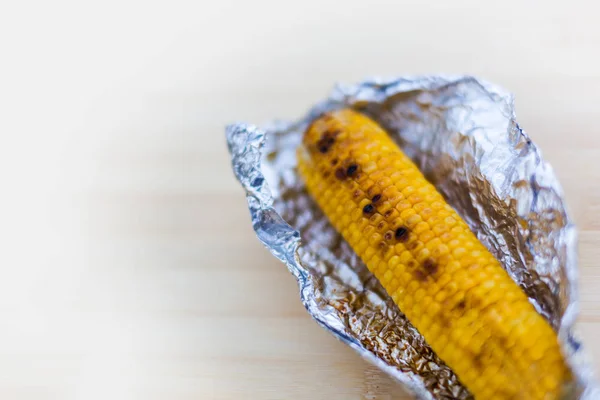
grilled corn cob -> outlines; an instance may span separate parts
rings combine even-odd
[[[298,168],[308,190],[335,228],[353,248],[407,317],[441,359],[448,364],[477,399],[557,399],[562,385],[569,375],[559,348],[556,334],[550,326],[536,311],[526,296],[443,197],[377,123],[360,113],[346,109],[324,114],[310,125],[298,150]]]

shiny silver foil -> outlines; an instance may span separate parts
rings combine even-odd
[[[574,382],[565,388],[565,398],[600,398],[582,347],[574,332],[577,309],[577,237],[575,228],[567,214],[562,190],[550,166],[542,158],[540,151],[516,122],[512,96],[502,88],[472,77],[425,76],[367,80],[358,84],[338,86],[330,96],[297,121],[273,124],[263,127],[236,123],[227,127],[227,139],[235,174],[245,190],[254,230],[264,245],[285,264],[299,282],[301,302],[316,321],[366,358],[397,379],[420,399],[470,399],[471,395],[454,374],[435,354],[348,245],[333,228],[307,193],[296,171],[295,151],[308,124],[323,111],[349,106],[361,110],[384,126],[404,151],[410,156],[527,294],[536,308],[558,332],[563,350],[575,376]]]

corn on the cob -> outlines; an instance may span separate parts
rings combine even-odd
[[[468,226],[378,124],[360,113],[347,109],[324,114],[310,125],[298,150],[298,167],[309,191],[330,221],[361,258],[407,317],[442,360],[448,364],[477,399],[556,399],[569,374],[559,348],[556,334],[529,302],[526,296],[502,268],[499,263],[470,230]]]

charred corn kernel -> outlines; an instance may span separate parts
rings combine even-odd
[[[309,191],[336,229],[342,234],[411,322],[421,333],[439,357],[451,367],[477,399],[558,399],[562,384],[571,377],[561,354],[555,332],[536,311],[518,285],[514,283],[498,262],[469,229],[465,223],[379,125],[362,114],[346,109],[325,114],[310,125],[298,150],[298,167]]]

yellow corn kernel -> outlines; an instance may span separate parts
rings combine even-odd
[[[547,322],[536,311],[518,285],[514,283],[498,262],[469,229],[466,224],[380,126],[365,115],[346,109],[324,114],[310,125],[298,150],[298,169],[310,193],[335,227],[344,237],[441,359],[451,367],[465,386],[479,399],[557,399],[562,385],[571,378],[561,354],[556,334]]]

